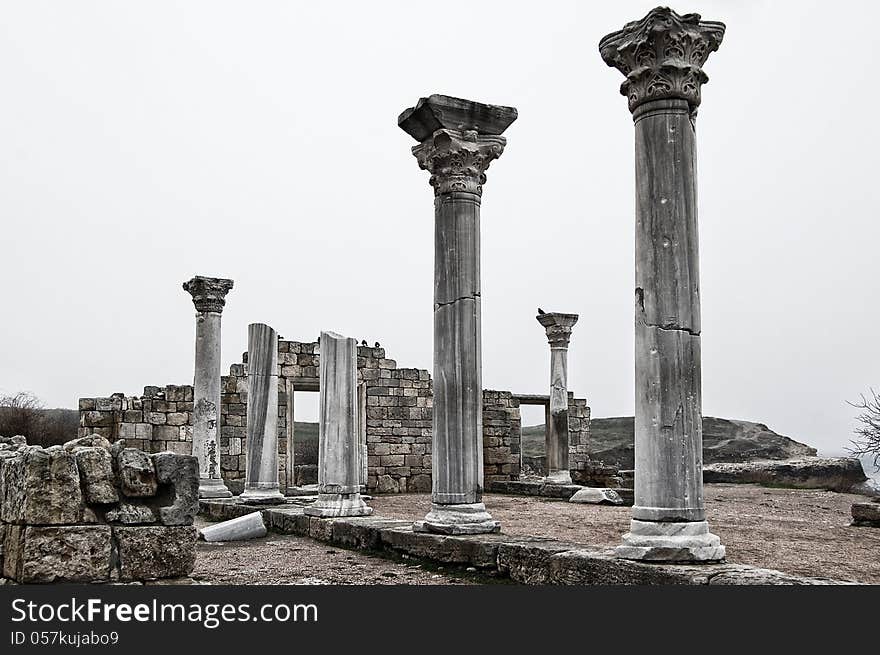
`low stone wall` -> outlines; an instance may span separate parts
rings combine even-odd
[[[92,435],[47,448],[26,445],[22,439],[0,441],[0,537],[3,545],[0,557],[3,577],[21,583],[141,581],[187,576],[194,568],[197,531],[191,524],[198,509],[198,465],[195,457],[168,452],[150,454],[125,446],[124,440],[111,444],[104,436]]]

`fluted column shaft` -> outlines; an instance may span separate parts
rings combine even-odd
[[[480,263],[480,197],[474,193],[454,192],[435,197],[435,266],[433,399],[432,502],[443,505],[481,503],[483,484]]]
[[[320,383],[319,412],[318,499],[304,510],[306,514],[319,517],[362,516],[369,515],[372,510],[364,502],[360,495],[360,448],[358,434],[357,366],[357,341],[331,332],[321,332],[319,340],[319,371]]]
[[[247,367],[248,377],[246,463],[245,487],[240,499],[252,503],[266,503],[279,502],[284,498],[279,489],[278,470],[278,363],[278,336],[276,331],[268,325],[256,323],[248,325],[248,356]]]

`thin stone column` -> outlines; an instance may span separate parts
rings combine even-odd
[[[371,514],[372,509],[366,505],[360,494],[360,447],[357,429],[358,403],[357,380],[357,341],[352,338],[347,338],[331,332],[321,332],[319,339],[319,418],[318,499],[303,510],[306,515],[321,517],[364,516]]]
[[[400,114],[398,125],[419,143],[412,150],[421,168],[428,171],[435,196],[434,354],[432,469],[432,509],[423,521],[415,524],[413,529],[452,534],[495,532],[499,529],[482,502],[483,483],[480,270],[480,204],[486,169],[503,151],[507,140],[501,135],[517,116],[515,108],[489,105],[433,94]]]
[[[242,501],[253,504],[269,504],[282,502],[283,496],[279,490],[278,467],[278,387],[279,383],[278,368],[278,335],[274,329],[265,324],[253,323],[248,326],[248,354],[247,369],[248,375],[246,465],[244,490],[240,497]]]
[[[190,294],[197,311],[196,318],[195,365],[194,378],[194,401],[192,415],[192,454],[198,459],[200,469],[199,498],[224,498],[232,495],[222,480],[218,442],[221,374],[221,316],[227,294],[233,286],[233,280],[197,276],[183,284],[183,289]]]
[[[620,89],[628,99],[635,125],[636,195],[635,386],[635,499],[630,530],[617,550],[618,557],[657,561],[711,561],[723,559],[725,551],[718,537],[710,533],[705,517],[703,497],[699,279],[698,260],[695,120],[702,85],[708,79],[701,67],[720,44],[726,27],[721,23],[702,21],[697,13],[680,16],[667,8],[656,8],[645,17],[602,39],[599,48],[603,60],[627,76]]]
[[[540,313],[535,317],[545,329],[551,352],[550,369],[550,394],[549,417],[545,432],[546,474],[544,482],[554,484],[571,484],[572,480],[569,468],[569,439],[567,371],[568,348],[573,327],[579,318],[577,314],[551,313]]]

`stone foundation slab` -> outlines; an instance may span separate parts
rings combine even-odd
[[[613,548],[591,547],[542,538],[501,534],[449,535],[413,532],[410,521],[389,519],[376,516],[324,519],[304,515],[302,507],[287,505],[261,509],[267,529],[274,532],[310,537],[339,547],[403,555],[434,563],[470,566],[497,573],[522,584],[615,584],[638,585],[671,584],[706,585],[714,584],[809,585],[852,584],[843,581],[795,576],[772,570],[728,563],[721,564],[673,565],[617,559]],[[225,520],[254,510],[231,501],[200,500],[201,515],[212,520]]]

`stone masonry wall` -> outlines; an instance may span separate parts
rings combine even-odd
[[[141,582],[189,575],[194,567],[197,532],[192,523],[198,508],[198,462],[190,455],[162,452],[151,455],[133,448],[125,448],[122,440],[112,444],[102,436],[92,435],[47,448],[26,445],[23,437],[0,438],[0,568],[3,578],[20,583],[85,582]]]
[[[363,432],[367,460],[366,483],[368,491],[381,493],[424,492],[431,490],[432,380],[427,369],[399,368],[395,361],[386,357],[385,348],[358,346],[357,368],[365,421]],[[80,436],[98,434],[113,441],[124,437],[126,444],[151,452],[167,451],[191,453],[192,385],[145,387],[143,397],[128,397],[118,393],[106,398],[80,398]],[[495,480],[517,480],[520,474],[521,452],[521,423],[519,403],[509,391],[484,390],[483,444],[485,484]],[[221,384],[220,451],[222,476],[234,492],[240,492],[245,472],[247,419],[247,352],[240,363],[233,364]],[[294,482],[287,480],[288,393],[292,390],[317,390],[319,358],[317,343],[279,340],[279,412],[278,429],[280,485],[283,491]],[[570,461],[573,478],[589,479],[590,462],[587,453],[590,410],[585,400],[570,397],[569,421],[571,441]]]
[[[508,391],[483,390],[483,441],[484,485],[488,486],[490,482],[498,480],[514,480],[519,477],[521,465],[521,421],[519,401]]]

